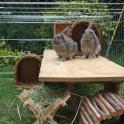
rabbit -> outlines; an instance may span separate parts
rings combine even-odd
[[[55,36],[53,38],[52,43],[53,47],[58,55],[58,56],[62,62],[63,61],[64,61],[68,59],[72,59],[77,51],[77,43],[73,41],[70,37],[66,36],[63,32],[61,33],[55,34]]]
[[[83,56],[81,57],[84,58],[90,58],[88,59],[96,58],[100,53],[101,49],[101,45],[98,38],[95,33],[93,29],[91,29],[92,24],[91,23],[85,31],[84,34],[83,34],[80,42],[81,46],[81,51]]]

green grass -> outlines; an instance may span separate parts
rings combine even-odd
[[[20,103],[17,97],[20,94],[21,90],[16,88],[15,87],[12,79],[0,79],[0,124],[33,124],[34,120],[32,112],[29,112],[31,111],[26,109],[28,108],[24,108]],[[18,104],[21,116],[21,120],[20,120],[17,110],[17,104]]]
[[[8,65],[0,64],[0,78],[12,78],[13,77],[13,73],[14,67],[12,65]]]

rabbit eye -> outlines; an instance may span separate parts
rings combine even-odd
[[[60,39],[59,35],[57,38]]]

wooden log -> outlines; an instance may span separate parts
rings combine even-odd
[[[47,124],[58,124],[53,118],[53,116],[50,117],[46,120]]]
[[[94,123],[95,124],[99,124],[99,121],[98,120],[90,108],[88,104],[84,99],[82,103],[82,104],[85,108],[87,112],[92,119]]]
[[[80,110],[80,119],[82,124],[89,124],[84,115]]]
[[[81,111],[86,118],[89,123],[90,124],[94,124],[91,118],[84,107],[84,106],[81,105],[80,110],[81,108]]]
[[[28,91],[26,90],[25,90],[18,96],[21,101],[22,102],[24,106],[28,106],[29,108],[33,113],[35,118],[38,119],[40,114],[40,111],[41,107],[30,98],[29,97]]]
[[[107,93],[114,100],[114,102],[117,102],[122,109],[124,109],[124,104],[122,103],[123,101],[122,100],[121,101],[118,99],[119,96],[117,97],[117,95],[115,96],[115,94],[108,92]],[[120,99],[122,99],[120,98]]]
[[[117,94],[112,93],[116,98],[117,96],[117,98],[124,106],[124,99],[123,99],[119,96]]]
[[[116,102],[118,103],[120,107],[124,110],[124,106],[121,102],[121,101],[118,100],[112,93],[108,92],[107,94]]]
[[[117,114],[116,110],[112,107],[102,95],[103,94],[97,94],[97,96],[102,102],[110,112],[113,117],[115,117]]]
[[[62,99],[58,98],[58,99],[46,108],[43,114],[44,114],[45,121],[46,119],[51,117],[51,115],[54,116],[54,114],[62,105],[63,107],[63,103]]]
[[[96,102],[98,105],[106,115],[107,120],[108,119],[111,119],[112,118],[111,114],[102,102],[95,96],[93,98]]]
[[[71,94],[68,90],[64,93],[63,102],[64,107],[65,106],[67,101],[68,101],[71,96]]]
[[[29,95],[27,90],[23,90],[23,91],[18,97],[21,101],[23,104],[29,97]]]
[[[113,101],[113,99],[105,93],[102,93],[105,98],[116,110],[118,115],[122,115],[123,113],[123,111],[117,102]]]
[[[96,102],[92,97],[91,100],[91,101],[96,110],[99,112],[102,117],[103,120],[106,120],[106,115],[98,106]]]
[[[32,124],[40,124],[40,119],[38,119]]]
[[[82,124],[81,118],[79,118],[79,124]]]
[[[93,113],[94,113],[96,117],[100,122],[102,119],[102,117],[97,111],[92,104],[89,98],[87,97],[85,97],[85,99]]]
[[[28,98],[24,103],[24,105],[29,107],[29,109],[33,112],[36,119],[39,118],[40,114],[41,107],[30,98]]]

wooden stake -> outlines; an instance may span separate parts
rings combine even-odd
[[[106,115],[106,116],[107,119],[111,119],[112,118],[111,114],[102,102],[95,96],[93,98],[101,109],[102,109],[102,112],[103,110]]]
[[[103,95],[106,99],[116,110],[118,115],[122,115],[123,113],[123,111],[117,102],[113,101],[113,99],[105,93],[102,93]]]
[[[102,120],[102,116],[98,113],[92,104],[88,97],[85,97],[86,102],[87,102],[90,107],[90,108],[95,115],[98,120],[101,121]]]
[[[85,115],[86,118],[89,123],[90,124],[94,124],[92,120],[87,112],[84,107],[84,106],[79,107],[81,108],[81,113],[82,111],[83,115]]]
[[[96,102],[92,97],[91,99],[92,103],[95,108],[100,114],[101,115],[103,120],[106,120],[106,116],[104,112],[99,108]]]
[[[111,113],[114,118],[117,114],[116,110],[110,105],[102,95],[103,94],[98,94],[97,96],[106,107],[110,112]]]

